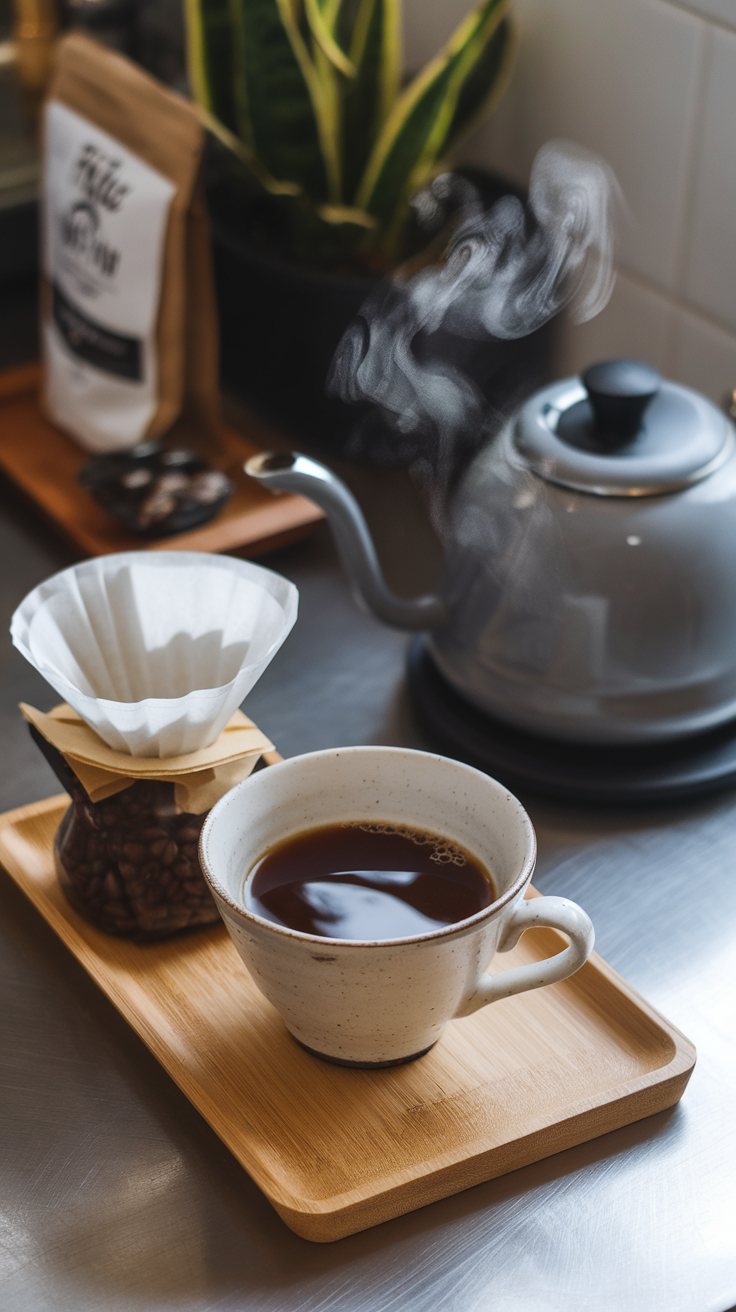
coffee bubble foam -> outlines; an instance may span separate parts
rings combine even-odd
[[[358,829],[368,833],[394,834],[407,839],[418,846],[432,846],[433,850],[430,854],[430,860],[439,864],[450,864],[463,867],[467,862],[467,856],[461,847],[445,837],[428,831],[421,830],[405,824],[379,821],[346,821],[345,827]]]

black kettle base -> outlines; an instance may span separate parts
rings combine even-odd
[[[442,752],[475,766],[514,790],[527,790],[571,801],[625,804],[657,803],[699,795],[736,785],[736,720],[701,735],[649,746],[599,747],[563,742],[530,734],[488,716],[463,699],[440,674],[429,653],[424,636],[415,637],[409,646],[407,668],[409,689],[417,721],[432,743]]]

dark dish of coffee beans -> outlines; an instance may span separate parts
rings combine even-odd
[[[108,799],[93,803],[76,777],[67,783],[73,802],[63,818],[55,839],[56,865],[63,891],[76,910],[108,933],[141,937],[158,937],[220,920],[217,908],[203,877],[198,857],[199,835],[207,813],[195,814],[177,811],[174,783],[163,781],[138,781]]]
[[[391,822],[358,821],[332,824],[299,833],[272,847],[255,865],[246,894],[248,909],[280,926],[318,936],[349,940],[381,940],[403,938],[434,931],[472,916],[494,901],[496,894],[490,874],[470,852],[438,834]]]

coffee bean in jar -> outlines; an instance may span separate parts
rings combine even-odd
[[[199,867],[198,841],[207,811],[197,815],[177,810],[173,782],[139,780],[104,801],[92,802],[79,781],[74,777],[68,785],[73,800],[59,827],[55,841],[55,861],[62,889],[72,906],[89,921],[110,934],[159,937],[178,931],[219,921],[219,914]]]

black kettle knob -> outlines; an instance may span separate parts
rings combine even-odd
[[[661,375],[654,369],[644,363],[632,360],[612,360],[591,365],[582,375],[582,381],[587,391],[594,414],[597,431],[606,438],[629,439],[638,432],[646,408],[657,394],[662,384]]]

